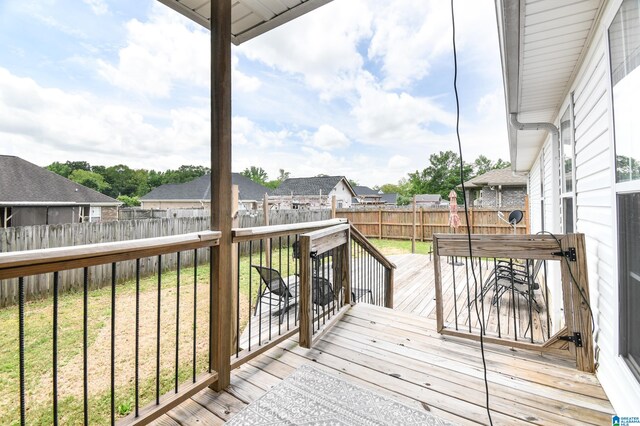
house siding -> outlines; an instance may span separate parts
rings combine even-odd
[[[615,211],[613,205],[615,194],[613,166],[614,142],[611,127],[611,109],[608,56],[606,40],[607,26],[619,5],[619,1],[612,1],[607,7],[601,24],[571,86],[574,104],[576,196],[576,232],[584,233],[586,238],[587,260],[590,288],[590,301],[596,323],[595,333],[599,354],[597,374],[617,413],[637,413],[637,403],[640,399],[640,385],[618,354],[618,285],[616,259]],[[540,210],[539,178],[539,165],[544,151],[545,209],[545,222],[550,230],[560,224],[554,223],[552,201],[552,170],[558,164],[552,164],[552,143],[547,139],[531,171],[530,180],[531,212]],[[536,213],[532,213],[532,233],[541,230],[541,222]],[[563,105],[567,105],[571,95],[567,96]],[[559,115],[554,122],[559,124]]]

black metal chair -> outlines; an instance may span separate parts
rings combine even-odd
[[[495,292],[492,298],[492,304],[497,305],[499,299],[507,292],[513,292],[523,297],[528,303],[533,303],[537,312],[540,312],[540,307],[535,298],[534,291],[540,288],[537,277],[544,261],[538,259],[535,264],[531,269],[526,265],[515,264],[507,261],[498,261],[494,271],[484,284],[483,295],[493,287]]]
[[[277,305],[279,308],[279,320],[281,324],[284,318],[284,314],[290,309],[289,299],[293,298],[288,286],[283,279],[277,270],[265,266],[253,265],[251,266],[256,269],[260,277],[260,284],[254,312],[254,316],[256,315],[263,298],[268,295],[268,300],[270,308]],[[277,296],[277,303],[273,303],[274,295]]]

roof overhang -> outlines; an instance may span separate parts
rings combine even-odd
[[[559,114],[560,110],[593,37],[606,0],[578,0],[570,2],[559,2],[555,0],[526,1],[522,0],[495,0],[503,73],[511,163],[514,172],[525,172],[530,170],[548,134],[545,130],[517,130],[511,126],[510,115],[515,114],[519,122],[527,123],[553,122]]]
[[[303,15],[317,8],[330,2],[332,0],[221,0],[231,2],[232,8],[231,41],[236,45],[240,44]],[[211,0],[157,0],[188,18],[206,28],[211,30]]]

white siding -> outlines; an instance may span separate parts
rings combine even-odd
[[[529,175],[528,188],[529,204],[528,208],[530,213],[530,224],[531,232],[534,233],[538,232],[542,227],[541,222],[542,216],[540,208],[541,193],[540,182],[541,177],[540,168],[540,163],[541,159],[539,156],[533,165]]]
[[[615,192],[612,167],[614,146],[611,122],[608,56],[605,40],[607,22],[603,22],[571,87],[574,97],[574,105],[576,184],[576,232],[585,233],[591,304],[596,320],[596,331],[599,359],[598,377],[618,414],[637,412],[637,403],[640,399],[640,385],[618,355],[618,287],[616,260],[616,243],[614,209],[612,205]],[[559,167],[551,164],[551,144],[548,140],[543,149],[545,161],[545,198],[551,200],[552,167]],[[547,202],[545,208],[546,229],[550,229],[553,218],[551,202]],[[532,219],[532,232],[536,232],[540,222]],[[536,171],[531,169],[531,180],[538,179],[535,175]]]

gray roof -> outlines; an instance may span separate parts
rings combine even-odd
[[[169,184],[161,185],[139,198],[144,201],[161,200],[209,200],[211,196],[210,186],[211,182],[211,175],[207,174],[188,182],[177,184]],[[266,192],[270,194],[271,190],[261,185],[254,182],[238,173],[232,173],[232,184],[239,186],[239,200],[261,200]]]
[[[381,196],[380,192],[366,186],[359,186],[359,185],[353,187],[354,192],[359,196]]]
[[[497,169],[491,170],[481,175],[475,177],[469,180],[464,183],[466,188],[480,188],[486,186],[496,186],[500,185],[505,186],[526,186],[527,182],[527,176],[514,175],[510,168],[506,168],[504,169]],[[461,188],[460,184],[458,187]]]
[[[123,204],[115,199],[89,188],[74,182],[55,173],[15,156],[0,155],[0,204],[10,205],[14,203],[48,203],[91,204],[107,204],[118,205]]]
[[[398,193],[386,193],[381,195],[381,200],[387,204],[397,204]]]
[[[440,202],[442,198],[440,194],[418,194],[414,197],[416,198],[416,202]]]
[[[318,177],[290,178],[283,181],[278,188],[274,190],[272,195],[277,195],[284,196],[293,194],[294,195],[320,195],[318,194],[326,195],[330,193],[338,184],[343,179],[347,186],[352,191],[352,195],[356,195],[353,189],[344,176],[320,176]]]

